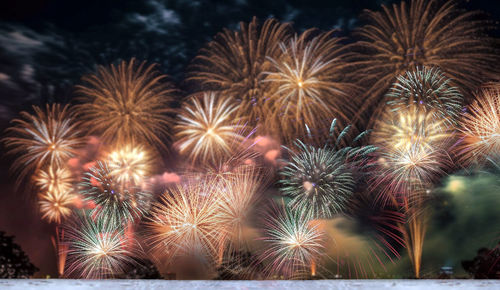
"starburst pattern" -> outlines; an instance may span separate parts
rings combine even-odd
[[[171,121],[167,114],[171,112],[170,105],[174,91],[165,80],[166,76],[158,73],[155,69],[155,65],[146,66],[145,61],[137,65],[134,58],[128,62],[123,61],[118,66],[112,65],[108,68],[100,66],[96,74],[83,77],[85,84],[77,86],[80,97],[81,104],[77,106],[79,116],[90,133],[98,133],[107,144],[128,144],[138,142],[148,142],[154,146],[164,146],[164,138],[168,136],[168,131]]]
[[[324,253],[324,244],[326,240],[326,235],[323,230],[319,228],[317,224],[311,222],[310,216],[305,215],[303,211],[292,210],[284,204],[272,206],[270,213],[264,220],[264,236],[262,239],[266,245],[266,249],[261,253],[260,258],[264,261],[270,261],[268,271],[272,274],[281,274],[288,278],[300,278],[312,264],[314,264]]]
[[[324,122],[334,116],[346,121],[348,117],[345,112],[351,112],[348,99],[353,91],[353,85],[342,79],[347,63],[344,58],[344,47],[340,43],[342,39],[333,36],[334,32],[318,33],[314,29],[303,32],[300,37],[296,36],[288,41],[280,44],[281,53],[278,58],[268,57],[272,64],[263,82],[269,83],[270,99],[267,103],[270,107],[270,111],[274,117],[266,126],[280,126],[273,131],[279,132],[285,141],[291,142],[305,132],[305,124],[314,127],[329,126]]]
[[[133,221],[140,218],[149,207],[151,195],[148,191],[136,186],[130,186],[124,187],[112,173],[112,171],[107,163],[99,161],[96,165],[89,170],[83,177],[83,181],[80,185],[80,192],[86,201],[93,202],[96,206],[93,212],[98,219],[103,218],[107,220],[112,220],[118,224],[122,224],[129,221]]]
[[[215,36],[214,40],[201,50],[199,55],[195,58],[189,79],[198,82],[203,89],[218,90],[222,91],[224,95],[233,97],[240,101],[238,116],[248,116],[248,120],[252,126],[266,119],[265,111],[263,110],[265,99],[262,79],[270,64],[266,57],[276,58],[280,54],[279,43],[289,38],[291,29],[289,25],[280,23],[274,19],[268,19],[261,26],[255,17],[250,23],[240,23],[240,31],[232,31],[227,29]]]
[[[500,156],[500,85],[490,87],[480,91],[476,96],[477,99],[469,106],[468,111],[464,114],[460,131],[462,141],[458,148],[460,157],[460,161],[467,165],[472,164],[483,164],[488,157],[493,158]]]
[[[75,196],[69,189],[62,191],[58,189],[53,189],[39,195],[39,202],[38,202],[42,215],[42,219],[46,219],[48,222],[54,222],[60,224],[63,219],[68,217],[71,213],[71,207],[73,203]]]
[[[208,93],[203,93],[201,101],[196,95],[191,99],[189,103],[184,106],[176,126],[177,131],[176,135],[179,139],[179,150],[181,154],[187,154],[192,161],[209,162],[215,163],[222,158],[226,158],[232,155],[235,149],[244,138],[241,134],[245,127],[235,113],[238,107],[230,98],[224,98],[213,92]]]
[[[115,150],[108,154],[108,159],[109,167],[111,171],[110,174],[115,177],[118,182],[126,186],[130,185],[135,186],[139,186],[148,175],[150,171],[151,160],[149,154],[143,146],[138,146],[126,145]]]
[[[73,184],[73,177],[71,171],[65,167],[49,166],[47,169],[39,170],[35,178],[35,183],[42,191],[55,192],[65,192],[70,190]]]
[[[366,11],[366,15],[370,23],[360,29],[357,34],[363,39],[353,46],[359,50],[354,55],[355,75],[361,85],[367,88],[360,111],[363,115],[375,105],[377,114],[371,116],[372,121],[376,120],[383,107],[379,102],[397,77],[420,66],[439,67],[446,76],[453,79],[453,83],[457,85],[467,93],[473,91],[483,82],[496,78],[497,69],[492,65],[498,62],[498,53],[494,45],[494,40],[486,36],[484,32],[489,26],[486,21],[476,20],[477,12],[461,12],[456,1],[424,0],[412,0],[409,5],[403,1],[398,5],[394,3],[393,8],[382,6],[383,11]]]
[[[129,267],[134,264],[133,253],[130,249],[130,245],[134,243],[134,240],[124,233],[122,226],[106,219],[97,219],[93,218],[87,214],[83,213],[76,216],[74,220],[65,226],[65,242],[69,244],[67,256],[68,261],[65,273],[69,276],[75,276],[79,278],[94,279],[111,278],[122,273]]]
[[[417,67],[415,71],[408,71],[406,74],[398,76],[397,81],[386,95],[387,104],[396,111],[400,108],[407,108],[411,106],[418,106],[421,110],[434,112],[434,119],[444,119],[448,124],[452,126],[456,125],[461,113],[462,109],[463,96],[457,87],[452,86],[451,79],[447,78],[438,68]]]
[[[355,185],[354,172],[364,166],[367,156],[377,148],[370,146],[355,147],[347,146],[336,149],[350,129],[349,125],[339,134],[333,147],[328,147],[328,142],[324,147],[320,148],[305,144],[301,140],[296,141],[296,151],[285,147],[290,154],[290,160],[280,173],[283,178],[279,181],[284,186],[280,189],[283,194],[292,198],[290,205],[294,210],[302,211],[315,218],[330,218],[335,214],[341,212],[352,193]],[[337,120],[333,120],[330,129],[330,138],[334,135]],[[368,132],[364,132],[355,138],[354,142],[360,139]]]
[[[7,130],[13,135],[4,139],[9,154],[16,154],[18,156],[12,167],[15,171],[20,173],[18,180],[19,183],[29,172],[49,166],[54,166],[61,167],[68,159],[76,154],[78,148],[83,144],[83,140],[80,135],[72,113],[70,111],[68,106],[62,106],[58,104],[47,105],[45,111],[39,107],[33,106],[35,113],[34,115],[25,112],[21,112],[22,119],[13,119],[15,125]]]

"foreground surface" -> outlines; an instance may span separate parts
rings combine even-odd
[[[274,281],[185,281],[159,280],[82,280],[35,279],[31,280],[0,280],[0,289],[27,289],[94,289],[99,288],[109,290],[138,289],[249,289],[322,289],[431,289],[435,290],[444,289],[500,289],[500,280],[340,280]]]

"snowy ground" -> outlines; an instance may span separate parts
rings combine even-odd
[[[24,290],[37,289],[49,289],[53,290],[74,289],[80,290],[87,289],[115,290],[122,290],[131,289],[135,290],[150,289],[184,289],[188,290],[201,289],[304,289],[310,290],[313,289],[388,289],[394,290],[405,289],[419,289],[432,290],[451,289],[455,290],[470,289],[500,289],[500,280],[331,280],[297,281],[186,281],[152,280],[69,280],[48,279],[46,280],[39,279],[35,280],[0,280],[0,290],[20,289]]]

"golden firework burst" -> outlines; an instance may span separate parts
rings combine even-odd
[[[140,185],[144,179],[150,172],[151,162],[150,155],[143,146],[126,145],[115,150],[108,154],[108,162],[110,170],[110,174],[120,183],[124,185]]]
[[[235,146],[239,146],[241,142],[244,138],[241,134],[245,127],[241,120],[234,114],[238,110],[238,106],[233,102],[231,98],[222,98],[215,92],[203,93],[201,100],[198,95],[193,97],[183,108],[176,126],[177,131],[176,135],[179,139],[179,150],[181,154],[186,154],[193,163],[197,161],[204,162],[216,162],[222,158],[226,158],[232,155]]]
[[[43,169],[38,171],[34,178],[37,186],[42,190],[50,192],[64,192],[69,191],[71,187],[74,180],[72,174],[68,168],[64,167],[49,166],[47,169]]]
[[[333,36],[336,31],[318,33],[313,29],[306,31],[300,35],[280,44],[281,53],[277,58],[268,57],[272,64],[269,71],[265,72],[266,76],[263,82],[267,83],[270,97],[268,103],[270,114],[274,116],[269,123],[265,123],[267,128],[279,126],[273,130],[279,132],[283,140],[290,143],[306,132],[305,125],[317,128],[328,127],[329,120],[335,116],[345,122],[352,111],[349,100],[354,86],[342,78],[347,64],[344,57],[345,53],[344,46],[340,43],[342,39]]]
[[[39,201],[40,211],[42,214],[42,218],[50,222],[54,222],[60,224],[63,219],[68,217],[71,213],[71,208],[75,195],[70,192],[72,191],[65,190],[67,191],[51,190],[53,191],[48,191],[43,194],[39,195]]]
[[[62,167],[66,161],[77,153],[77,149],[84,143],[84,139],[80,135],[77,129],[77,123],[74,122],[74,115],[71,113],[68,105],[62,106],[58,104],[47,105],[45,111],[37,106],[33,106],[35,113],[34,115],[25,112],[21,112],[22,119],[15,119],[12,121],[15,125],[7,130],[12,134],[4,139],[9,154],[14,154],[18,155],[17,159],[12,165],[13,170],[20,173],[18,180],[19,183],[30,172],[35,169],[45,168],[47,166]]]
[[[477,11],[463,12],[458,6],[457,1],[451,0],[446,1],[434,0],[412,0],[409,5],[403,1],[398,5],[394,3],[393,8],[382,6],[383,11],[366,11],[366,15],[370,23],[358,30],[358,36],[362,39],[354,44],[353,65],[355,69],[353,75],[363,87],[368,88],[363,96],[362,105],[360,109],[360,117],[376,107],[376,114],[371,116],[371,120],[375,121],[383,110],[383,106],[378,106],[384,95],[395,81],[396,77],[420,66],[439,67],[446,76],[453,79],[453,83],[457,85],[467,93],[474,91],[482,82],[495,79],[499,69],[492,65],[498,63],[498,52],[495,48],[493,39],[483,33],[489,26],[486,21],[477,20]]]
[[[274,19],[268,19],[261,26],[255,17],[250,23],[240,22],[240,31],[232,31],[227,29],[215,36],[214,40],[201,50],[199,55],[195,59],[188,79],[199,83],[204,90],[221,90],[224,95],[233,97],[240,101],[238,116],[248,116],[248,120],[252,126],[262,122],[267,117],[263,109],[266,100],[263,87],[265,83],[261,82],[264,77],[263,72],[267,71],[270,64],[266,57],[277,58],[280,53],[279,43],[289,38],[291,29],[290,25],[280,23]]]
[[[100,66],[96,74],[83,77],[85,84],[77,86],[78,92],[81,96],[79,99],[82,103],[76,107],[80,117],[90,133],[98,133],[107,144],[128,144],[138,142],[148,142],[153,146],[159,146],[164,148],[164,138],[168,136],[168,129],[171,121],[167,114],[171,112],[170,105],[174,91],[169,83],[165,82],[166,76],[160,74],[155,70],[156,66],[152,65],[147,66],[145,61],[139,64],[133,59],[128,62],[122,61],[118,66],[112,65],[108,68]]]

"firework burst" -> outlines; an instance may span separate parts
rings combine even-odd
[[[203,94],[202,100],[194,96],[188,104],[184,106],[183,111],[179,116],[180,119],[176,127],[177,131],[176,135],[179,139],[179,149],[181,154],[187,154],[193,162],[198,161],[215,163],[222,158],[226,158],[232,155],[235,148],[231,148],[242,142],[244,138],[240,133],[244,130],[245,126],[239,123],[240,121],[235,114],[238,109],[237,105],[233,103],[231,98],[222,98],[217,94],[213,92]]]
[[[25,176],[34,169],[44,168],[46,166],[52,166],[61,167],[65,161],[76,154],[78,148],[83,144],[83,140],[79,135],[73,115],[69,110],[68,106],[62,106],[58,104],[46,105],[45,111],[36,106],[32,106],[36,114],[33,115],[26,112],[21,112],[22,119],[13,119],[15,125],[7,130],[14,136],[5,137],[4,141],[10,154],[18,154],[19,156],[12,166],[13,170],[20,172],[18,183]]]
[[[476,95],[476,99],[470,106],[468,110],[464,115],[462,121],[462,126],[460,130],[462,141],[458,148],[460,156],[460,160],[467,165],[475,163],[481,164],[485,162],[488,157],[497,158],[500,154],[500,86],[484,89],[480,93]]]
[[[273,126],[279,124],[275,131],[280,132],[285,141],[291,142],[305,131],[305,124],[315,127],[325,127],[329,125],[323,120],[327,120],[333,115],[341,117],[347,121],[346,110],[352,112],[345,104],[349,104],[348,97],[354,86],[340,79],[347,64],[344,59],[344,48],[340,43],[341,39],[333,36],[335,30],[314,36],[316,30],[308,30],[299,37],[296,36],[288,41],[280,44],[282,54],[277,58],[267,57],[272,64],[263,82],[269,83],[270,98],[269,102],[270,110],[275,116],[274,120],[265,126]]]
[[[129,236],[124,233],[122,225],[103,219],[95,219],[87,214],[83,213],[76,216],[74,220],[65,227],[65,243],[69,244],[67,255],[68,262],[67,263],[66,275],[71,276],[75,275],[80,278],[92,279],[111,278],[124,272],[130,266],[134,264],[133,254],[130,250],[130,244],[134,242]]]
[[[114,176],[118,182],[126,186],[131,185],[137,186],[141,184],[145,177],[149,174],[151,161],[149,153],[141,146],[134,146],[126,145],[109,153],[108,158],[109,167],[111,171],[110,174]]]
[[[294,210],[303,211],[314,218],[331,218],[334,214],[341,212],[352,193],[355,185],[354,171],[362,168],[368,155],[373,152],[376,148],[372,146],[354,147],[347,146],[340,149],[336,149],[342,141],[344,136],[349,133],[349,125],[338,135],[334,148],[329,148],[327,143],[324,147],[320,148],[305,144],[299,140],[295,141],[297,151],[284,147],[290,154],[290,160],[281,172],[283,179],[279,182],[284,185],[281,189],[283,194],[292,198],[290,205]],[[330,126],[330,138],[334,134],[336,123],[335,119]],[[368,133],[364,132],[354,139],[356,142]]]
[[[77,86],[80,97],[81,104],[76,107],[80,117],[91,133],[98,133],[107,144],[128,144],[145,141],[154,146],[164,146],[164,137],[168,136],[167,128],[170,124],[170,118],[166,115],[171,112],[169,106],[174,90],[163,80],[167,77],[155,71],[155,65],[146,66],[145,61],[136,66],[136,61],[133,59],[128,62],[123,61],[118,66],[112,65],[108,68],[100,66],[96,74],[90,75],[83,78],[85,85]]]
[[[445,173],[443,169],[451,166],[451,161],[446,149],[450,144],[451,130],[444,124],[445,120],[436,120],[432,111],[423,112],[413,106],[406,109],[395,111],[387,110],[381,120],[377,122],[373,135],[373,143],[380,148],[380,157],[378,161],[381,172],[375,179],[379,180],[374,184],[385,186],[383,192],[392,195],[403,195],[407,197],[414,192],[420,192],[421,187],[431,186],[435,180]]]
[[[35,183],[42,191],[55,192],[66,192],[70,190],[73,184],[73,178],[72,174],[68,168],[64,167],[49,166],[47,169],[43,169],[38,171],[35,177]]]
[[[490,26],[486,21],[477,21],[477,12],[464,12],[457,6],[457,1],[421,0],[413,0],[408,6],[405,1],[398,5],[394,4],[392,8],[384,6],[382,12],[366,11],[366,15],[370,23],[359,30],[358,35],[363,39],[354,45],[359,51],[354,56],[355,76],[363,86],[369,88],[364,95],[363,105],[360,110],[361,115],[378,104],[397,77],[420,66],[438,67],[460,87],[468,93],[476,89],[482,82],[496,79],[497,69],[492,65],[498,62],[498,54],[494,47],[494,40],[484,35],[484,31]],[[383,106],[378,106],[376,114],[372,116],[372,121],[376,120],[378,116],[383,110]]]
[[[195,255],[200,259],[209,264],[213,263],[217,257],[219,241],[218,239],[220,227],[219,214],[219,207],[215,195],[217,182],[203,178],[200,180],[176,185],[176,187],[170,189],[161,196],[161,200],[153,206],[152,216],[148,223],[151,233],[149,239],[152,245],[152,250],[156,253],[162,256],[168,256],[170,261],[176,257]]]
[[[451,80],[446,77],[438,68],[417,67],[415,71],[409,71],[404,75],[399,76],[393,88],[386,94],[387,104],[396,110],[413,106],[419,107],[425,111],[430,111],[435,113],[435,119],[443,119],[451,125],[455,125],[461,113],[462,107],[463,97],[458,88],[451,85]]]
[[[75,195],[68,190],[62,191],[57,189],[53,189],[46,192],[46,193],[39,195],[39,202],[38,202],[42,215],[42,219],[45,219],[49,222],[54,222],[60,224],[63,219],[68,217],[71,213],[71,208]]]
[[[261,26],[254,17],[250,23],[240,23],[240,31],[233,31],[226,29],[215,37],[213,41],[208,44],[195,59],[189,79],[200,83],[203,89],[216,90],[221,90],[224,95],[233,97],[241,102],[236,115],[247,116],[252,127],[266,118],[264,107],[265,99],[263,86],[267,85],[261,81],[265,78],[263,72],[267,71],[270,64],[266,57],[277,58],[280,53],[279,43],[289,38],[291,27],[287,24],[282,24],[274,19],[268,19]]]
[[[124,187],[113,174],[112,170],[107,163],[98,161],[96,166],[92,167],[85,175],[81,184],[80,182],[80,192],[86,201],[92,201],[96,206],[92,213],[99,219],[112,220],[118,224],[121,224],[127,221],[133,221],[141,217],[149,207],[149,203],[152,195],[147,191],[137,186],[130,186]]]
[[[262,239],[266,245],[266,249],[261,253],[260,258],[264,261],[269,260],[271,261],[268,267],[269,271],[274,274],[282,274],[287,278],[298,278],[305,273],[310,273],[309,267],[317,262],[324,253],[324,243],[326,240],[326,235],[324,231],[319,228],[317,224],[311,223],[311,218],[301,211],[292,210],[283,203],[282,205],[273,205],[271,212],[264,221],[264,236]]]

